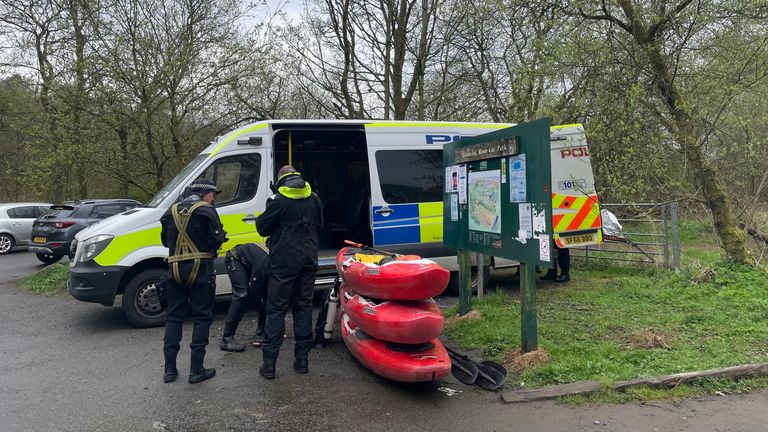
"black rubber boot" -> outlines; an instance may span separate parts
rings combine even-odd
[[[245,349],[245,345],[235,340],[233,335],[229,337],[224,337],[220,344],[220,349],[224,351],[231,352],[243,352]]]
[[[304,374],[308,373],[308,358],[304,357],[305,358],[295,358],[293,366],[294,370],[302,374]]]
[[[191,372],[189,376],[189,383],[192,384],[198,383],[214,377],[216,374],[216,370],[213,368],[204,368],[195,372]]]
[[[562,274],[558,276],[553,280],[557,283],[561,283],[566,282],[570,280],[569,274]]]
[[[170,365],[166,364],[165,367],[163,378],[164,383],[169,383],[175,381],[178,375],[178,371],[175,365]]]
[[[556,271],[552,269],[548,269],[548,270],[545,275],[540,277],[540,280],[546,281],[551,280],[556,280],[557,276]]]
[[[259,370],[259,374],[266,379],[274,379],[276,374],[275,369],[275,359],[264,359],[262,364]]]

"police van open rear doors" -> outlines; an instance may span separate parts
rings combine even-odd
[[[276,180],[277,173],[282,166],[289,164],[295,167],[304,177],[323,204],[324,227],[319,237],[321,273],[326,270],[336,271],[332,265],[338,250],[344,246],[344,239],[370,244],[371,240],[368,208],[370,197],[370,184],[366,138],[362,123],[347,122],[317,122],[293,123],[282,121],[273,123],[273,134],[274,164],[271,178]]]

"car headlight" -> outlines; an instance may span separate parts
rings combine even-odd
[[[115,236],[109,235],[103,235],[94,236],[87,239],[82,243],[79,259],[82,262],[88,261],[94,258],[105,249]]]

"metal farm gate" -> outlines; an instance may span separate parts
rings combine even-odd
[[[588,261],[593,260],[599,261],[604,260],[648,264],[653,265],[660,269],[680,269],[680,249],[678,215],[678,208],[677,203],[618,203],[612,204],[602,203],[601,208],[609,211],[615,215],[622,226],[621,233],[614,235],[606,234],[604,229],[603,244],[581,247],[571,247],[571,254],[573,258],[582,258]]]

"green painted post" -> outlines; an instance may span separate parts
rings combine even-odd
[[[536,281],[535,266],[524,263],[520,263],[521,329],[521,344],[523,352],[528,352],[537,350],[538,345],[537,338]]]
[[[471,309],[471,259],[470,252],[461,248],[457,253],[459,264],[459,315],[466,315]]]

